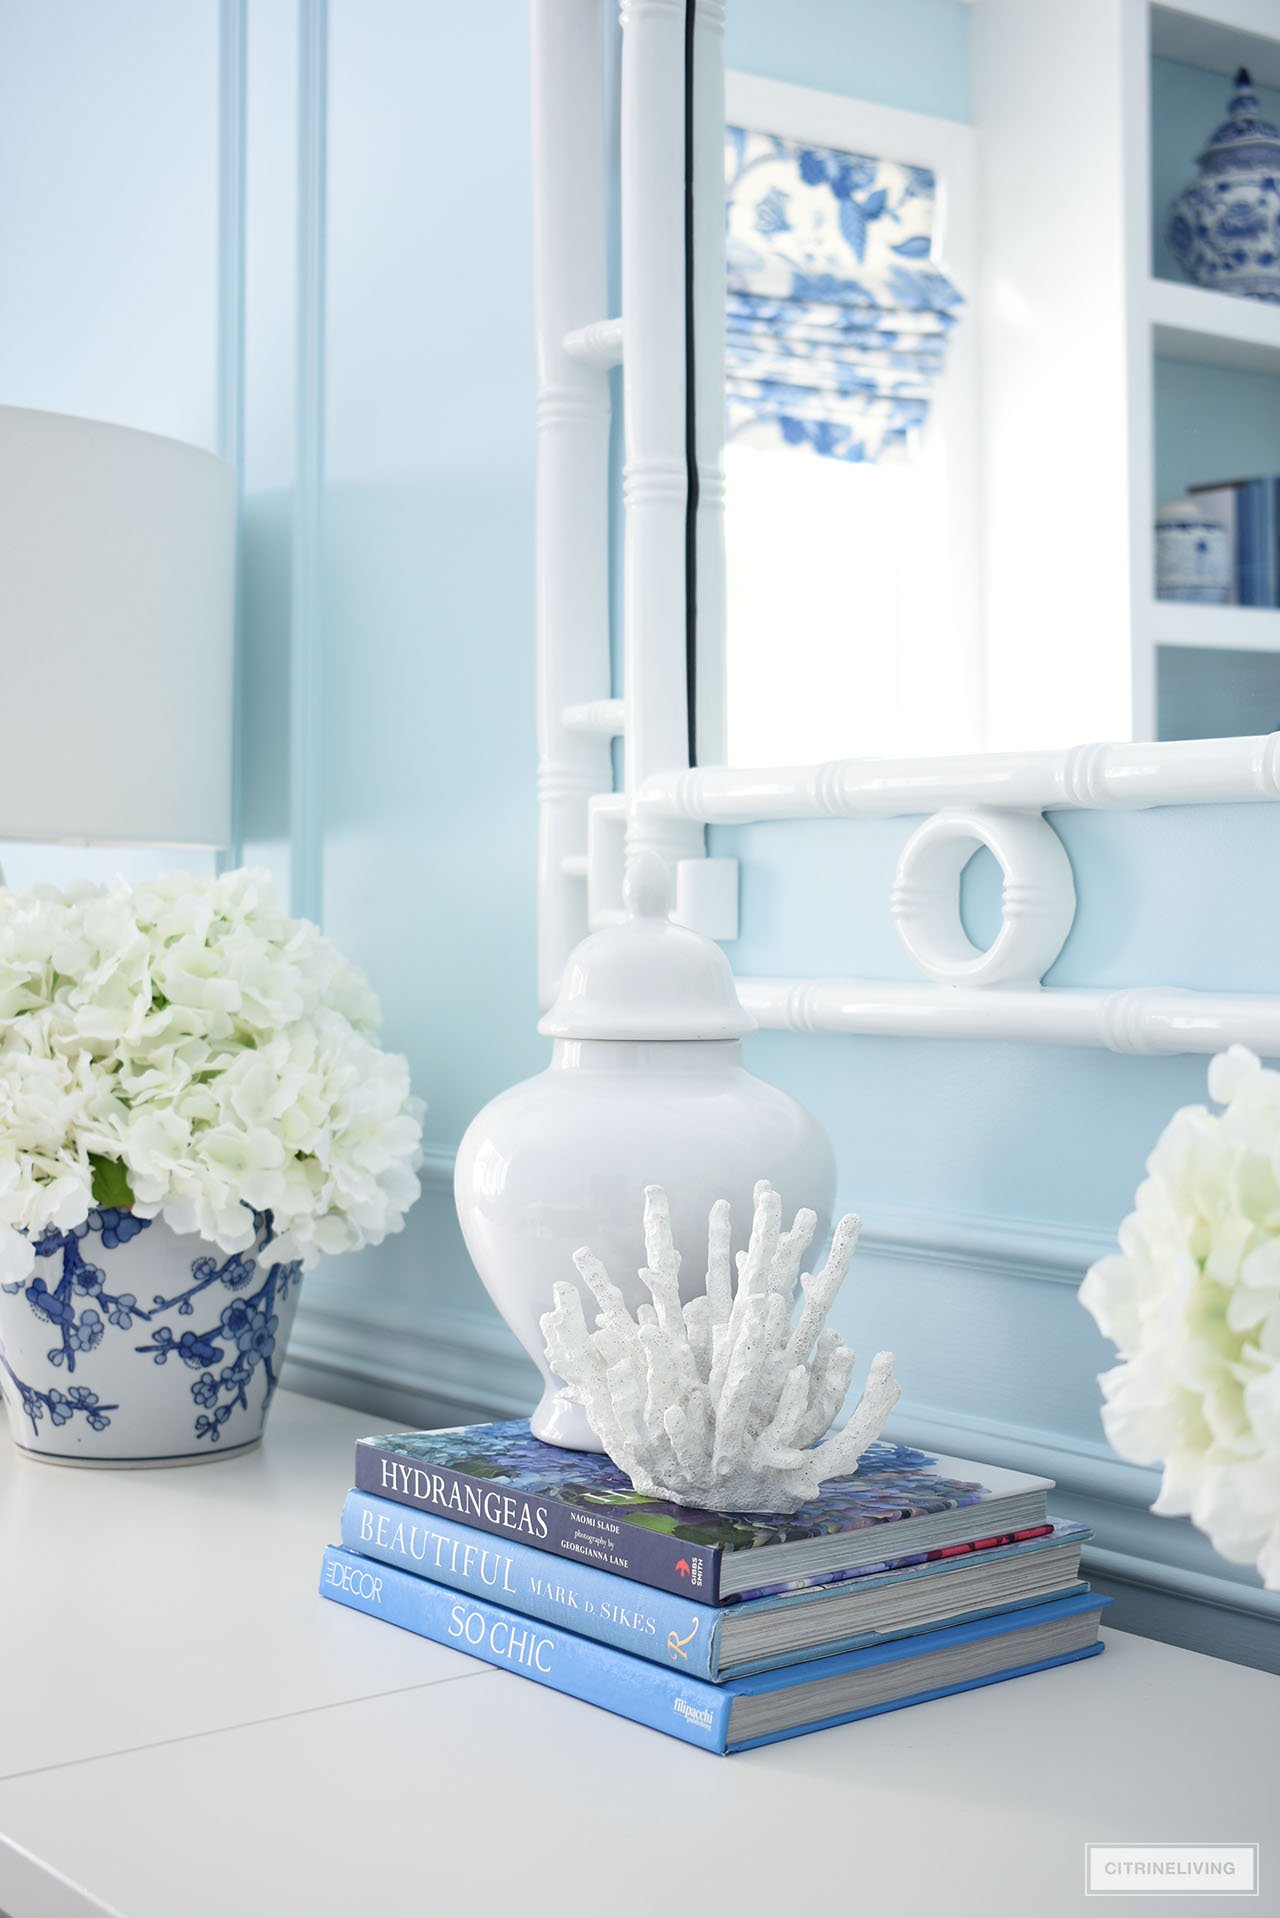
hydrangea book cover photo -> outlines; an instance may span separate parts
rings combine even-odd
[[[260,1440],[305,1270],[324,1255],[356,1250],[399,1230],[417,1195],[422,1105],[411,1092],[406,1060],[378,1046],[379,1005],[367,981],[311,924],[280,912],[265,874],[238,870],[207,881],[180,874],[146,884],[0,890],[0,1377],[15,1444],[31,1456],[78,1464],[172,1463],[225,1456]]]

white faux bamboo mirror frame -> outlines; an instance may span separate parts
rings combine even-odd
[[[1040,982],[1068,935],[1076,908],[1071,866],[1046,811],[1280,800],[1280,735],[1189,742],[1079,745],[1062,751],[860,761],[765,769],[690,764],[690,730],[717,710],[719,687],[702,685],[694,714],[688,665],[696,625],[704,661],[723,657],[715,636],[723,617],[723,252],[724,0],[623,0],[621,88],[621,319],[606,316],[605,0],[533,0],[533,173],[538,402],[539,997],[549,1004],[569,950],[588,929],[619,916],[625,852],[653,847],[677,872],[677,916],[720,939],[736,935],[737,862],[705,857],[705,827],[754,821],[928,815],[904,847],[890,903],[901,937],[925,977],[911,984],[839,979],[737,979],[741,1000],[762,1026],[811,1032],[1013,1039],[1151,1053],[1212,1052],[1234,1041],[1280,1055],[1280,999],[1135,985],[1126,989],[1046,988]],[[624,418],[624,695],[612,696],[609,639],[609,369],[621,362]],[[958,875],[974,848],[986,844],[1003,868],[1003,927],[986,954],[971,946],[958,921]],[[625,789],[613,791],[611,740],[624,739]]]

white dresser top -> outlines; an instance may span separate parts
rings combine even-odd
[[[303,1918],[431,1912],[443,1917],[665,1918],[704,1911],[877,1911],[1047,1918],[1082,1913],[1086,1840],[1263,1840],[1261,1910],[1269,1910],[1268,1838],[1276,1834],[1280,1678],[1112,1631],[1104,1657],[729,1758],[717,1758],[323,1601],[316,1594],[321,1548],[335,1537],[355,1438],[378,1425],[371,1416],[281,1393],[262,1451],[199,1469],[133,1472],[77,1471],[30,1463],[0,1450],[0,1911],[12,1918]],[[1139,1914],[1205,1912],[1204,1900],[1148,1895]]]

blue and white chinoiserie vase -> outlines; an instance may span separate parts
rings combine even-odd
[[[1217,128],[1198,159],[1200,177],[1174,201],[1168,232],[1170,247],[1189,277],[1203,286],[1231,294],[1280,302],[1280,129],[1261,117],[1258,97],[1244,68],[1237,73],[1226,121]]]
[[[36,1271],[23,1282],[0,1286],[0,1379],[11,1435],[23,1454],[60,1464],[126,1467],[176,1465],[227,1457],[260,1442],[300,1291],[301,1266],[272,1260],[270,1218],[258,1215],[253,1247],[227,1255],[202,1240],[115,1208],[94,1209],[84,1224],[64,1233],[49,1229],[36,1244]]]

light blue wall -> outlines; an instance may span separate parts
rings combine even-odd
[[[525,0],[466,9],[423,0],[330,0],[325,298],[314,312],[296,304],[297,11],[291,0],[249,0],[245,260],[246,848],[290,883],[296,848],[318,842],[326,929],[371,972],[430,1110],[427,1192],[402,1238],[309,1279],[290,1375],[294,1382],[424,1421],[528,1406],[531,1374],[485,1302],[456,1236],[448,1187],[450,1152],[468,1118],[493,1092],[544,1063],[534,1007],[533,441]],[[1098,1524],[1107,1574],[1145,1627],[1256,1658],[1275,1657],[1251,1578],[1220,1563],[1187,1527],[1146,1518],[1152,1476],[1114,1462],[1100,1437],[1094,1376],[1109,1355],[1073,1296],[1080,1272],[1125,1211],[1146,1152],[1172,1106],[1201,1093],[1203,1065],[1042,1048],[764,1036],[751,1041],[752,1063],[814,1104],[839,1147],[843,1199],[868,1217],[867,1247],[844,1310],[859,1345],[896,1344],[909,1390],[899,1428],[966,1454],[1028,1463],[1059,1478],[1064,1507]],[[218,4],[0,0],[0,159],[23,191],[0,196],[7,299],[0,320],[0,390],[5,398],[100,413],[210,441],[216,427]],[[1083,906],[1053,980],[1276,989],[1280,822],[1271,808],[1061,819]],[[911,821],[755,828],[713,836],[745,862],[740,970],[910,976],[887,915],[888,876]],[[968,116],[967,8],[950,0],[732,0],[729,62],[938,114]],[[297,461],[318,427],[326,453],[313,575],[299,574]],[[297,405],[300,333],[322,354],[321,404]],[[292,732],[319,798],[308,817],[290,817]],[[319,688],[317,726],[291,724],[290,695],[303,668]],[[992,919],[989,878],[976,873],[966,908],[976,934]]]
[[[1155,484],[1158,503],[1174,500],[1189,486],[1280,473],[1280,378],[1267,374],[1207,366],[1157,357],[1154,362],[1155,452]]]
[[[972,118],[969,60],[969,9],[955,0],[869,0],[729,0],[726,29],[726,60],[730,68],[795,84],[845,93],[873,102],[962,121]]]

